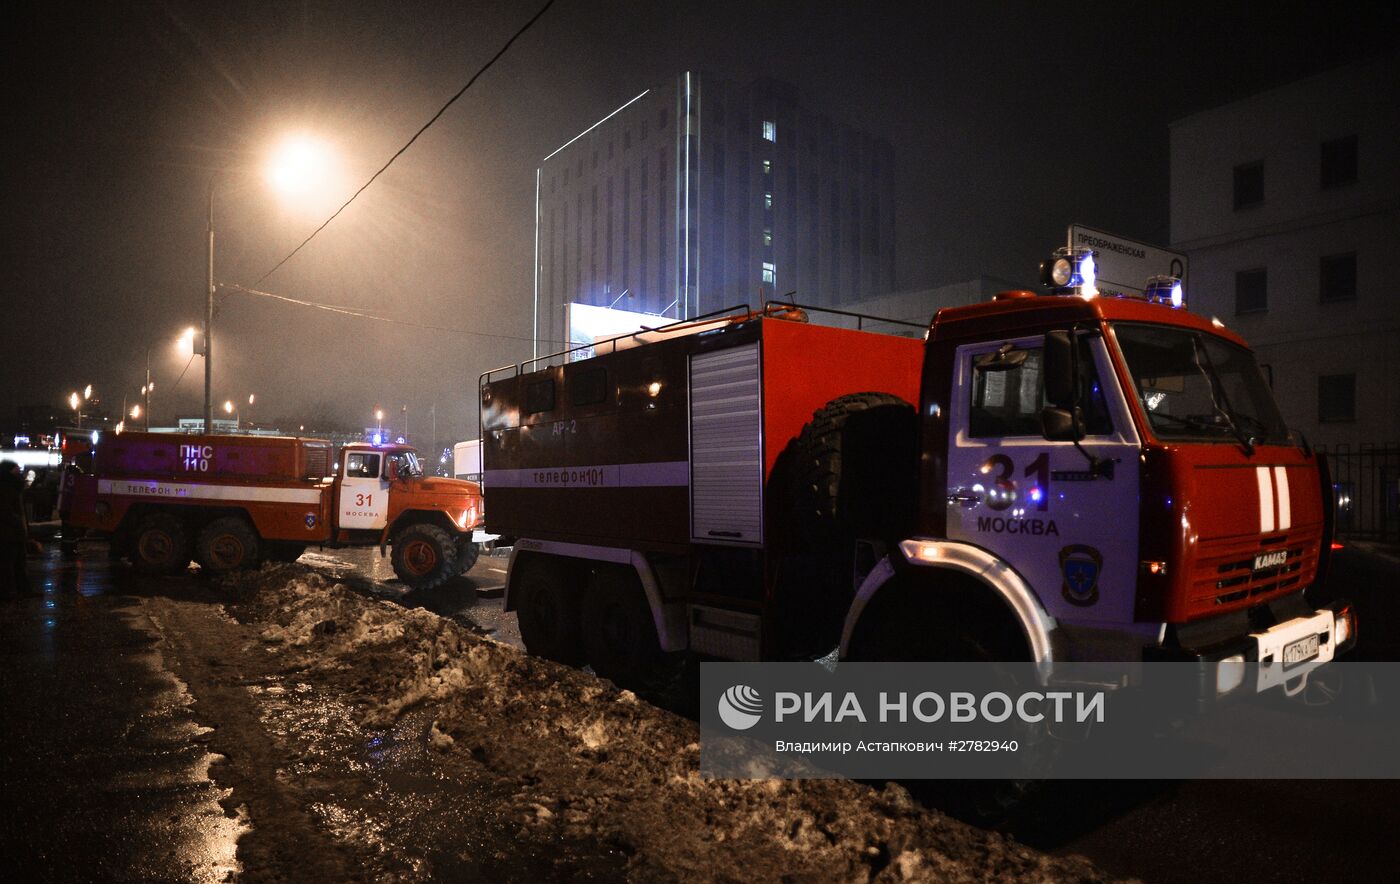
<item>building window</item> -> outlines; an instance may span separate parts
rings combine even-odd
[[[766,120],[762,122],[762,137],[766,140],[772,142],[776,142],[776,123],[773,121]]]
[[[776,286],[776,275],[775,264],[770,262],[762,262],[762,283],[772,286]]]
[[[772,171],[772,167],[771,160],[765,159],[762,162],[762,170],[764,175],[770,175]]]
[[[763,244],[766,246],[771,246],[773,238],[772,235],[772,230],[766,227],[763,231]]]
[[[1355,374],[1319,376],[1318,397],[1318,422],[1347,422],[1355,420]]]
[[[1234,208],[1237,210],[1261,204],[1264,199],[1264,163],[1260,161],[1234,167]]]
[[[1267,301],[1267,269],[1260,268],[1236,272],[1236,314],[1242,314],[1266,311],[1268,306]]]
[[[771,210],[773,207],[773,196],[771,192],[764,192],[764,206],[765,210]]]
[[[1320,257],[1320,298],[1321,302],[1354,301],[1357,295],[1357,283],[1356,252]]]
[[[1357,155],[1357,135],[1352,135],[1324,142],[1320,146],[1320,188],[1325,189],[1334,188],[1356,182],[1358,170]]]

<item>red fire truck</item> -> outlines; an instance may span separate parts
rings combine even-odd
[[[167,574],[183,571],[193,559],[211,573],[253,567],[263,560],[293,561],[310,545],[325,547],[379,545],[382,556],[391,543],[394,573],[413,589],[436,586],[472,567],[479,551],[470,538],[483,519],[479,485],[455,479],[424,477],[412,446],[358,444],[344,445],[333,469],[331,442],[297,437],[168,434],[131,432],[104,436],[97,444],[91,472],[69,470],[59,508],[66,536],[83,529],[105,535],[144,573]]]
[[[1299,679],[1353,645],[1357,629],[1350,605],[1314,606],[1304,594],[1325,573],[1331,546],[1331,485],[1323,458],[1287,429],[1249,348],[1218,321],[1181,310],[1179,288],[1151,289],[1146,299],[1095,296],[1091,254],[1061,250],[1044,271],[1053,294],[1008,291],[985,303],[940,310],[917,338],[817,325],[815,308],[780,306],[664,326],[602,344],[590,359],[512,366],[483,375],[480,387],[485,475],[493,497],[486,530],[515,538],[506,598],[532,654],[587,664],[621,684],[644,685],[672,653],[686,649],[729,660],[798,659],[838,651],[849,660],[1195,660],[1264,663],[1256,689]]]

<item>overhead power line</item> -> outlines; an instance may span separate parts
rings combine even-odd
[[[380,315],[374,312],[342,306],[304,300],[233,284],[220,284],[219,288],[223,290],[273,299],[295,305],[360,318],[409,327],[458,334],[521,342],[531,342],[531,338],[486,332],[419,322]]]
[[[324,222],[294,249],[255,282],[254,286],[260,285],[308,244],[337,217],[405,152],[488,70],[504,55],[506,51],[538,21],[554,4],[555,0],[547,0],[543,7],[528,21],[468,80],[466,84],[443,105],[411,138],[342,205]]]

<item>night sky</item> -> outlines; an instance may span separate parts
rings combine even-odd
[[[542,157],[624,101],[688,68],[741,80],[770,75],[797,84],[802,104],[891,140],[898,160],[897,281],[902,290],[962,281],[984,273],[1030,281],[1037,263],[1076,221],[1151,242],[1167,243],[1168,127],[1170,120],[1394,46],[1400,16],[1378,4],[1212,4],[962,4],[560,1],[339,219],[259,288],[302,299],[345,305],[477,334],[405,328],[236,294],[222,298],[216,322],[215,402],[258,394],[258,421],[372,423],[376,404],[395,415],[407,403],[416,436],[435,402],[442,445],[475,434],[475,380],[482,370],[529,357],[534,170]],[[206,188],[215,180],[218,281],[252,286],[379,167],[543,4],[532,2],[9,3],[5,10],[4,268],[0,420],[24,403],[60,405],[69,391],[91,382],[109,404],[137,394],[151,343],[158,423],[200,414],[203,368],[197,357],[171,396],[183,365],[169,342],[203,317]],[[287,132],[314,133],[336,149],[341,199],[293,208],[272,195],[259,172],[268,149]]]

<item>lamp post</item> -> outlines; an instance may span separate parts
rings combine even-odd
[[[328,169],[332,159],[329,151],[322,142],[302,136],[297,136],[284,141],[272,156],[266,170],[267,180],[285,195],[305,197],[312,188],[328,184]],[[204,424],[206,432],[211,430],[213,413],[212,390],[212,327],[216,289],[214,273],[215,226],[214,216],[216,175],[210,176],[207,193],[206,283],[203,354],[205,359],[204,410]]]
[[[205,433],[212,432],[212,324],[214,308],[215,287],[214,276],[214,198],[215,178],[211,176],[208,187],[207,246],[207,278],[204,325],[204,352],[205,364],[203,425]]]
[[[68,399],[69,404],[76,414],[77,428],[82,429],[82,414],[81,410],[82,400],[78,392],[74,391],[70,395]]]

